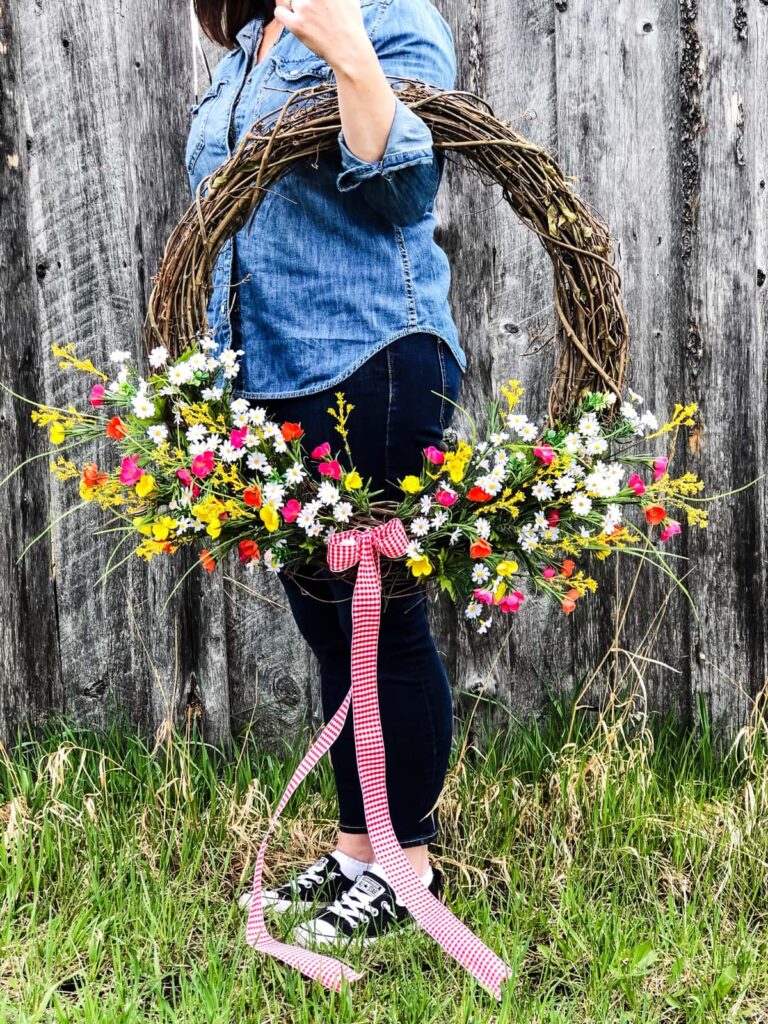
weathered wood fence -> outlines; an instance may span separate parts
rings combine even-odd
[[[632,384],[661,417],[676,400],[699,402],[702,422],[677,464],[703,475],[712,491],[738,488],[765,471],[768,313],[768,3],[758,0],[437,0],[456,33],[461,87],[485,96],[498,113],[552,151],[615,233],[632,329]],[[73,341],[102,357],[114,347],[138,349],[142,314],[167,234],[188,201],[183,161],[188,105],[206,81],[203,61],[193,58],[193,31],[186,0],[0,0],[0,378],[19,393],[66,405],[82,384],[57,370],[49,344]],[[164,723],[200,717],[207,740],[224,746],[232,732],[252,721],[262,742],[295,734],[307,710],[319,708],[316,668],[275,581],[252,594],[233,563],[225,577],[194,573],[163,614],[160,609],[175,574],[131,561],[105,585],[95,586],[110,549],[95,512],[58,524],[17,563],[22,548],[72,503],[42,457],[31,463],[0,491],[3,521],[0,573],[0,735],[8,742],[17,727],[51,714],[100,728],[115,712],[150,737]],[[700,694],[725,734],[743,724],[766,677],[766,493],[763,482],[718,504],[710,528],[675,542],[697,612],[654,570],[644,571],[620,629],[616,611],[632,587],[633,567],[604,564],[602,593],[569,618],[532,603],[510,631],[475,640],[442,598],[431,607],[437,634],[457,695],[480,685],[514,715],[526,717],[590,672],[611,645],[659,659],[669,667],[635,659],[651,708],[695,714]],[[506,207],[452,158],[441,197],[441,237],[454,266],[453,306],[470,360],[462,401],[479,412],[494,382],[517,375],[528,385],[531,411],[543,410],[553,353],[545,343],[554,324],[549,265],[536,239],[518,225]],[[24,404],[1,392],[0,475],[44,449]],[[618,652],[608,661],[627,671],[627,656]]]

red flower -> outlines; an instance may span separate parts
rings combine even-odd
[[[555,509],[551,509],[546,513],[546,517],[548,522],[551,527],[555,526],[560,520],[560,513]]]
[[[125,437],[127,433],[127,427],[122,421],[119,416],[114,416],[107,424],[105,430],[106,434],[113,439],[119,440]]]
[[[644,510],[647,522],[653,525],[660,523],[665,519],[667,514],[665,509],[659,505],[651,505]]]
[[[311,453],[311,458],[318,460],[325,458],[331,453],[331,444],[327,441],[315,447]]]
[[[479,486],[474,486],[468,491],[466,496],[469,501],[482,502],[489,500],[492,496]]]
[[[191,472],[199,478],[203,478],[214,470],[215,460],[215,456],[213,451],[207,450],[195,456],[192,463]]]
[[[302,436],[304,432],[299,423],[291,422],[284,422],[281,427],[281,432],[284,440],[287,442],[298,439]]]
[[[293,522],[298,516],[302,507],[299,501],[295,498],[290,500],[282,507],[281,512],[285,521],[288,522]]]
[[[260,558],[260,550],[257,542],[251,539],[241,540],[238,546],[240,560],[244,563]]]
[[[336,460],[331,460],[329,461],[323,462],[318,466],[318,470],[321,475],[330,477],[336,480],[340,480],[342,473],[341,464]]]
[[[573,599],[568,597],[564,597],[561,602],[562,609],[567,615],[575,610],[576,604]]]
[[[216,564],[215,560],[207,549],[203,549],[200,554],[200,562],[206,570],[210,572],[214,571]]]
[[[575,562],[570,559],[565,559],[562,564],[561,574],[567,578],[571,576],[575,567]]]
[[[257,485],[252,485],[243,492],[243,499],[246,504],[252,507],[257,508],[261,507],[262,501],[262,497],[260,489]]]
[[[482,558],[486,557],[492,553],[492,546],[484,539],[480,538],[471,544],[469,550],[472,558]]]

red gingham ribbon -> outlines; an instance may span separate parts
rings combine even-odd
[[[295,772],[272,817],[257,854],[246,934],[247,943],[320,981],[325,987],[339,991],[344,980],[353,981],[364,976],[337,959],[272,939],[266,929],[261,902],[261,879],[267,841],[290,796],[339,735],[352,702],[356,754],[368,833],[375,856],[399,898],[418,924],[500,1001],[502,983],[512,975],[512,969],[491,950],[426,888],[404,853],[394,833],[387,800],[384,746],[378,702],[377,658],[381,603],[380,553],[394,559],[404,555],[409,541],[400,518],[392,517],[374,528],[333,533],[328,536],[328,565],[337,573],[359,564],[352,599],[351,686],[340,708],[323,730]]]

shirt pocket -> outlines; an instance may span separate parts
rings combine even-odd
[[[273,76],[276,88],[282,88],[293,91],[313,85],[330,81],[333,75],[333,71],[330,65],[321,58],[314,54],[300,57],[290,57],[275,54],[271,58],[273,65]]]
[[[212,85],[200,101],[189,108],[191,119],[185,158],[188,173],[192,174],[199,158],[206,145],[206,131],[211,113],[216,101],[228,79],[221,79]]]

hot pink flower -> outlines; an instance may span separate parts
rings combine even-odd
[[[554,567],[548,566],[542,572],[542,576],[547,579],[551,579],[557,575],[557,571]]]
[[[517,612],[521,604],[526,596],[519,591],[515,591],[503,596],[498,603],[500,610],[504,613]]]
[[[92,387],[89,398],[90,404],[95,407],[103,406],[105,393],[106,393],[104,385],[100,384],[94,384]]]
[[[325,458],[331,453],[331,446],[329,442],[325,442],[315,447],[311,453],[311,458],[318,460]]]
[[[450,490],[441,489],[435,492],[435,501],[439,504],[445,507],[450,507],[457,501],[458,495]]]
[[[235,428],[231,430],[230,437],[230,441],[233,447],[237,449],[242,448],[245,444],[248,433],[248,426],[246,425],[240,428]]]
[[[192,478],[188,470],[184,469],[180,469],[175,472],[177,477],[186,487],[191,487],[193,483]]]
[[[296,499],[291,499],[282,507],[281,512],[285,521],[288,522],[293,522],[298,516],[301,510],[301,503]]]
[[[666,472],[669,460],[667,456],[662,456],[654,461],[654,480],[656,481],[660,479],[664,474]]]
[[[137,465],[138,456],[124,457],[121,464],[120,481],[126,485],[134,485],[144,475],[144,471]]]
[[[681,527],[679,522],[675,521],[671,521],[662,531],[660,535],[660,541],[666,541],[670,536],[681,533]]]
[[[199,478],[203,478],[214,470],[215,456],[214,451],[208,450],[195,456],[192,463],[191,472]]]
[[[473,593],[476,600],[484,604],[493,604],[493,596],[491,592],[483,588],[474,588]]]
[[[637,473],[633,473],[628,480],[628,486],[634,490],[637,495],[642,495],[646,489],[644,481]]]
[[[555,457],[555,451],[549,444],[533,447],[534,455],[547,465],[551,464]]]
[[[336,460],[331,460],[329,461],[323,462],[318,466],[318,470],[321,475],[330,477],[336,480],[340,480],[342,473],[341,464]]]
[[[434,464],[438,465],[443,464],[445,457],[445,453],[434,446],[429,446],[423,449],[423,452],[427,459]]]

